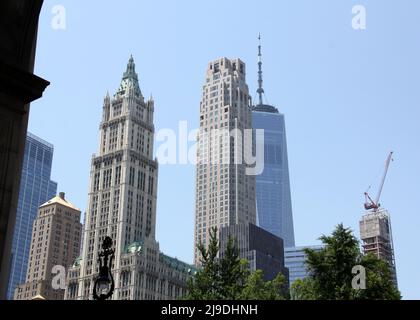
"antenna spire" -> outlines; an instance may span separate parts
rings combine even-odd
[[[263,105],[263,97],[264,91],[263,87],[263,83],[262,60],[262,56],[261,47],[262,49],[261,42],[261,34],[259,34],[258,38],[259,42],[258,51],[258,88],[257,92],[259,96],[259,104],[260,106]]]

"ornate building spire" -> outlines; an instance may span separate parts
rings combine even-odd
[[[127,65],[127,68],[123,75],[123,77],[119,88],[117,92],[117,94],[123,95],[127,93],[128,93],[128,89],[133,89],[136,96],[141,96],[141,91],[139,86],[138,77],[138,76],[135,70],[135,65],[134,60],[132,55],[131,55]]]
[[[259,42],[258,51],[258,87],[257,91],[259,98],[259,102],[254,106],[253,107],[253,111],[265,112],[272,113],[279,113],[278,109],[275,106],[269,105],[267,101],[265,105],[263,101],[263,97],[265,94],[265,92],[263,88],[263,81],[262,60],[262,54],[261,35],[259,34],[258,38]]]
[[[111,103],[111,99],[108,90],[104,99],[103,108],[103,121],[108,121],[110,116]]]
[[[259,85],[257,92],[259,96],[259,106],[263,105],[263,96],[264,92],[263,85],[263,79],[262,74],[263,76],[262,67],[262,58],[261,47],[262,49],[261,42],[261,36],[259,33],[258,41],[259,39],[258,54],[258,87]]]

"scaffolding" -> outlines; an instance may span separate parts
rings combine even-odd
[[[364,254],[372,254],[378,258],[382,259],[388,263],[390,267],[394,283],[398,287],[396,272],[396,267],[393,242],[392,234],[391,219],[390,215],[387,210],[381,208],[376,211],[369,211],[365,214],[364,214],[360,223],[360,237],[361,237]]]

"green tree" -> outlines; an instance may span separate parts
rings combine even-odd
[[[240,299],[245,300],[284,300],[288,297],[285,293],[286,289],[286,278],[281,273],[274,279],[270,281],[264,281],[263,270],[258,270],[251,274],[250,274],[242,290],[240,297]]]
[[[238,250],[233,239],[229,238],[223,257],[219,260],[218,255],[220,248],[219,242],[217,238],[217,229],[213,228],[210,234],[210,239],[208,249],[201,243],[197,246],[201,256],[200,260],[201,266],[194,278],[188,282],[188,295],[183,299],[190,300],[236,300],[240,299],[249,300],[266,300],[285,299],[286,278],[281,274],[271,281],[264,281],[262,270],[259,270],[250,274],[248,261],[240,258]]]
[[[394,284],[392,278],[392,274],[388,264],[383,260],[379,259],[371,254],[369,254],[361,257],[361,265],[365,267],[366,271],[366,290],[361,290],[357,291],[355,295],[355,299],[384,300],[399,300],[402,298],[400,293]]]
[[[201,257],[200,259],[201,267],[197,272],[194,278],[189,280],[188,285],[188,294],[184,299],[193,300],[217,300],[221,299],[220,286],[221,286],[219,274],[220,266],[217,260],[217,256],[220,248],[217,236],[217,228],[213,228],[210,232],[210,240],[207,250],[201,242],[197,247],[200,253]]]
[[[233,239],[229,238],[225,252],[223,258],[219,260],[220,268],[220,294],[223,299],[233,300],[238,299],[249,274],[248,265],[248,261],[244,259],[240,259],[238,250]]]
[[[316,291],[314,287],[314,280],[310,277],[308,277],[304,279],[298,279],[291,284],[290,292],[290,296],[291,300],[317,300],[316,294],[315,296]]]
[[[360,253],[358,241],[353,235],[351,231],[340,224],[334,231],[331,236],[327,236],[323,235],[320,239],[325,245],[324,249],[320,251],[316,251],[309,249],[306,250],[308,271],[312,276],[314,283],[315,295],[322,299],[335,300],[347,300],[351,299],[353,294],[352,281],[353,277],[352,270],[354,266],[360,264],[358,260]]]
[[[350,229],[347,229],[341,224],[336,227],[331,236],[323,236],[319,239],[326,245],[324,249],[320,251],[316,251],[309,249],[306,250],[307,258],[307,264],[310,277],[302,281],[292,284],[292,298],[305,299],[342,300],[365,299],[401,299],[400,294],[393,283],[390,269],[386,262],[371,255],[365,256],[361,254],[358,241],[355,237]],[[352,281],[355,276],[352,272],[354,267],[360,265],[366,269],[366,289],[361,289],[357,290],[352,287]]]

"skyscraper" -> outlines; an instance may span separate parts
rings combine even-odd
[[[60,194],[39,207],[38,217],[34,221],[26,282],[18,286],[14,295],[15,300],[30,300],[37,296],[40,296],[48,300],[63,300],[64,296],[64,289],[54,288],[53,279],[55,273],[54,266],[61,266],[65,268],[69,267],[79,254],[81,234],[80,211],[66,199],[64,192]],[[63,286],[64,282],[59,284]]]
[[[255,176],[247,173],[247,168],[252,165],[246,161],[252,153],[252,142],[246,139],[248,129],[252,135],[250,98],[246,78],[245,63],[238,59],[220,58],[208,64],[200,107],[200,130],[197,143],[196,194],[195,227],[195,252],[194,257],[196,266],[200,260],[197,245],[200,241],[207,247],[211,228],[216,227],[220,230],[224,226],[252,223],[256,223],[255,208]]]
[[[303,279],[310,275],[307,268],[306,260],[307,256],[306,257],[305,249],[310,249],[316,251],[320,251],[325,247],[322,245],[317,245],[319,246],[293,247],[285,248],[285,265],[289,271],[289,284],[291,285],[298,279]]]
[[[369,193],[365,192],[366,201],[364,207],[366,211],[359,224],[360,228],[360,236],[363,243],[363,250],[365,254],[372,254],[378,258],[382,259],[388,263],[396,289],[398,286],[394,251],[390,213],[385,209],[381,207],[380,199],[390,165],[393,160],[393,156],[394,152],[390,152],[385,163],[385,167],[378,193],[374,201]]]
[[[33,223],[37,215],[38,207],[56,194],[57,188],[57,183],[50,180],[54,148],[53,145],[28,132],[27,134],[23,164],[21,177],[20,188],[15,227],[13,237],[11,263],[11,269],[7,295],[8,299],[13,299],[14,291],[17,285],[25,281],[28,264]]]
[[[288,158],[286,134],[285,119],[284,115],[280,113],[276,107],[264,103],[263,100],[264,91],[263,87],[261,51],[261,44],[259,44],[259,65],[258,79],[259,87],[257,91],[259,99],[258,104],[253,107],[252,120],[254,129],[264,129],[264,169],[262,173],[256,176],[256,194],[257,216],[258,225],[264,229],[283,239],[286,247],[291,247],[295,245],[293,221],[291,195],[288,162]]]
[[[103,115],[100,127],[100,141],[98,154],[93,156],[91,165],[90,186],[84,231],[82,257],[76,261],[68,273],[68,282],[65,299],[91,299],[95,281],[98,275],[98,255],[104,238],[108,236],[112,238],[115,251],[115,258],[111,267],[115,283],[115,291],[111,299],[117,300],[162,299],[174,299],[186,293],[186,279],[195,271],[192,267],[178,260],[165,255],[159,251],[159,245],[155,239],[158,163],[153,157],[154,129],[153,117],[154,113],[154,103],[152,99],[145,101],[140,88],[133,58],[131,56],[118,90],[112,99],[107,93],[103,106]]]
[[[398,287],[394,252],[390,217],[388,211],[379,207],[376,211],[369,211],[364,214],[360,222],[360,237],[361,237],[364,254],[372,254],[378,258],[382,259],[388,263],[396,287]]]

